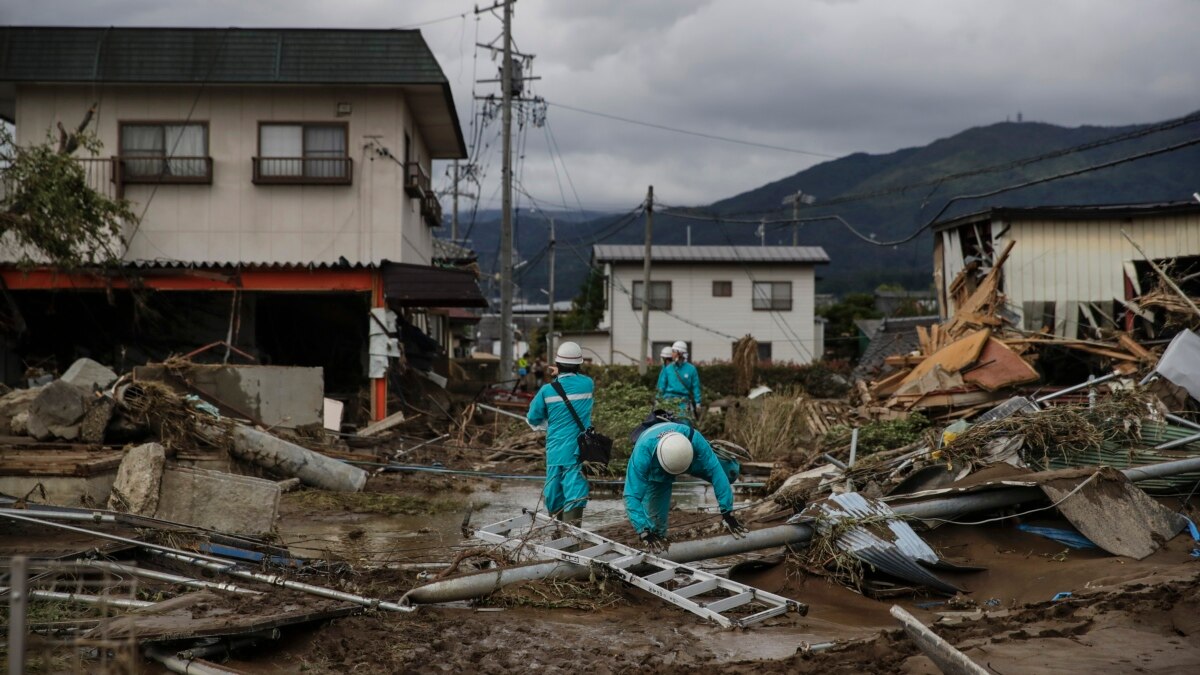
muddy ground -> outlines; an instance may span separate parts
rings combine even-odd
[[[939,672],[897,628],[887,609],[894,603],[903,606],[992,673],[1200,672],[1200,560],[1191,556],[1192,540],[1181,534],[1142,562],[1095,551],[1079,551],[1015,529],[1012,522],[977,526],[944,526],[924,535],[942,555],[956,562],[985,566],[985,572],[940,574],[970,591],[954,600],[934,595],[873,600],[786,563],[734,578],[808,603],[808,616],[782,616],[748,630],[727,631],[701,623],[691,615],[613,581],[533,583],[508,590],[483,602],[421,608],[413,614],[371,613],[286,631],[279,642],[239,653],[227,666],[252,673],[360,673],[421,671],[672,672],[715,666],[726,672],[931,673]],[[539,485],[443,476],[388,474],[372,478],[367,491],[404,497],[393,501],[356,498],[342,502],[298,494],[285,496],[280,533],[295,550],[351,559],[359,569],[350,581],[357,590],[392,600],[441,572],[440,565],[475,546],[458,533],[469,504],[473,526],[518,513],[520,505],[535,506]],[[709,531],[712,513],[699,511],[712,496],[696,490],[681,493],[671,524],[695,523],[694,534]],[[597,495],[588,524],[626,537],[616,496]],[[368,564],[408,567],[364,573]],[[1051,601],[1056,594],[1070,592],[1068,599]],[[464,562],[488,563],[478,555]]]

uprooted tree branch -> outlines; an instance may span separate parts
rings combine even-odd
[[[10,128],[0,126],[0,238],[10,250],[16,251],[22,264],[46,263],[65,269],[112,264],[120,259],[123,246],[122,226],[137,220],[127,200],[110,198],[89,186],[85,168],[72,153],[81,148],[94,157],[100,154],[101,142],[87,128],[95,112],[90,108],[76,129],[70,132],[58,123],[58,139],[48,132],[46,142],[21,146],[17,144]]]

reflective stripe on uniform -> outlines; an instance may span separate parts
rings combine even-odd
[[[592,393],[579,393],[575,394],[569,394],[568,399],[572,401],[583,400],[589,400],[593,398]],[[563,399],[557,395],[543,397],[546,404],[552,403],[562,403]]]

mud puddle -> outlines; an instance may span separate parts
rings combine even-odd
[[[541,507],[542,481],[509,481],[478,482],[468,491],[426,493],[430,510],[423,513],[379,513],[357,510],[352,505],[321,509],[308,508],[310,500],[285,497],[279,527],[281,538],[295,556],[314,558],[337,558],[377,563],[400,562],[444,562],[453,557],[452,549],[471,546],[473,541],[462,534],[464,525],[475,528],[520,515],[523,510]],[[592,529],[627,521],[621,494],[610,490],[593,490],[585,515],[585,526]],[[677,486],[673,493],[673,508],[688,512],[717,506],[711,488],[698,485]],[[384,488],[367,485],[369,490]]]

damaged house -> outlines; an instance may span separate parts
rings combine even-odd
[[[74,128],[94,110],[88,129],[104,144],[100,156],[77,153],[93,189],[128,201],[139,219],[125,226],[119,267],[64,271],[26,259],[11,245],[0,249],[5,334],[0,345],[0,379],[11,384],[37,369],[58,373],[78,357],[89,356],[124,372],[134,365],[209,348],[210,358],[323,368],[326,394],[377,420],[388,414],[389,376],[404,368],[404,346],[423,352],[420,367],[446,373],[452,308],[485,306],[472,271],[434,266],[434,228],[441,225],[441,208],[431,185],[431,160],[467,157],[448,81],[418,30],[324,30],[6,27],[0,30],[0,117],[14,125],[18,145],[41,143],[54,128]]]
[[[1009,242],[1017,242],[1007,262],[997,290],[1005,296],[1013,325],[1026,331],[1051,333],[1064,339],[1094,338],[1103,331],[1132,330],[1137,316],[1150,317],[1130,303],[1145,292],[1157,277],[1146,260],[1183,262],[1200,255],[1200,203],[1189,201],[1168,203],[996,208],[942,221],[934,225],[934,278],[942,319],[951,318],[991,268],[993,260]],[[1141,249],[1141,253],[1121,232],[1125,231]]]

